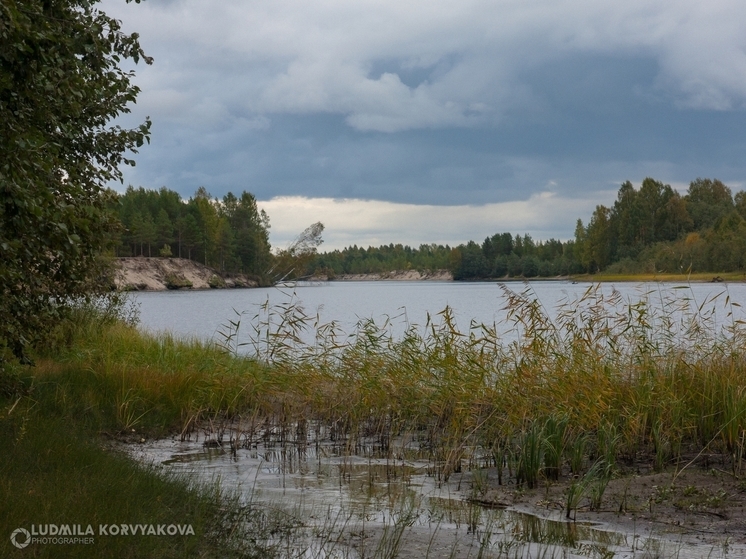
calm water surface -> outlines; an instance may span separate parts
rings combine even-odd
[[[372,282],[334,282],[300,285],[294,288],[232,289],[197,291],[151,292],[136,293],[135,297],[140,306],[141,327],[154,332],[170,331],[178,336],[191,336],[207,340],[215,338],[217,333],[242,312],[244,328],[267,302],[271,307],[297,301],[308,315],[319,316],[321,323],[337,321],[344,332],[351,333],[360,319],[374,319],[380,326],[389,318],[394,334],[403,332],[407,324],[425,326],[428,314],[433,318],[447,306],[452,309],[459,329],[466,332],[471,322],[504,324],[506,300],[504,289],[496,282]],[[690,309],[703,308],[703,312],[713,312],[714,325],[726,324],[742,316],[746,303],[746,284],[738,283],[728,284],[692,283],[608,283],[596,287],[606,296],[617,290],[626,304],[646,300],[653,309],[672,309],[671,300],[687,301]],[[531,297],[538,299],[548,315],[554,317],[559,306],[580,299],[592,284],[560,281],[530,282],[508,282],[501,285],[519,293],[529,288]]]

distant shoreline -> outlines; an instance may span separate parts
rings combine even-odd
[[[357,274],[342,274],[331,277],[325,275],[309,277],[307,281],[414,281],[454,281],[453,277],[450,271],[446,270],[426,271],[410,270],[393,270],[388,272]]]
[[[590,283],[632,282],[644,283],[649,282],[715,283],[740,282],[746,282],[746,273],[740,272],[721,273],[671,274],[662,273],[658,274],[588,274],[525,278],[521,277],[500,277],[472,278],[464,280],[455,280],[449,270],[438,270],[434,272],[422,272],[414,270],[402,271],[398,270],[381,273],[353,274],[341,274],[333,277],[323,276],[313,276],[306,281],[444,281],[468,283],[473,282],[559,282]]]
[[[258,282],[253,278],[239,274],[225,275],[192,260],[176,258],[142,257],[117,258],[118,268],[115,281],[116,288],[123,291],[201,290],[219,288],[258,287]],[[582,283],[638,282],[722,283],[729,282],[746,282],[746,272],[679,274],[585,274],[579,275],[529,278],[513,277],[491,278],[476,278],[465,280],[455,280],[449,270],[441,269],[436,271],[404,270],[395,270],[377,273],[326,275],[313,276],[299,281],[326,282],[397,281],[473,282],[477,281],[500,282],[545,282],[560,281]]]

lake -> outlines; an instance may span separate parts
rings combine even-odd
[[[271,307],[293,304],[313,318],[317,316],[322,324],[336,321],[342,332],[352,333],[360,319],[373,319],[379,326],[389,320],[389,327],[394,336],[401,335],[408,325],[425,326],[429,315],[438,321],[437,314],[447,306],[451,308],[458,328],[463,332],[468,331],[471,322],[502,325],[504,333],[511,328],[506,322],[506,289],[519,293],[528,290],[528,297],[537,299],[548,316],[555,318],[560,305],[573,306],[590,289],[596,289],[596,295],[608,298],[616,291],[619,297],[617,308],[644,300],[655,312],[679,313],[684,309],[701,315],[708,314],[713,329],[742,318],[742,310],[746,305],[746,283],[635,283],[631,282],[595,284],[560,281],[512,282],[362,281],[352,282],[301,283],[293,288],[274,288],[189,291],[145,292],[133,295],[140,308],[141,327],[154,332],[170,332],[177,336],[220,341],[219,331],[226,329],[230,321],[241,318],[244,335],[248,335],[248,324],[255,323],[263,305]],[[306,332],[306,340],[311,341],[313,336]]]

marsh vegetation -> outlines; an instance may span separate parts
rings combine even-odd
[[[592,285],[580,298],[565,301],[551,318],[528,287],[519,293],[505,289],[506,319],[513,332],[506,338],[498,325],[474,324],[466,331],[459,331],[448,308],[430,318],[424,328],[411,327],[401,336],[393,336],[387,325],[364,319],[352,335],[306,314],[298,299],[237,316],[225,325],[220,344],[144,334],[125,322],[90,313],[58,329],[57,346],[38,358],[33,378],[21,379],[25,394],[10,402],[15,417],[32,417],[34,408],[97,432],[138,442],[175,433],[180,441],[203,437],[230,453],[271,442],[279,447],[333,443],[336,455],[351,457],[375,451],[376,460],[418,460],[435,486],[446,484],[467,472],[473,500],[489,506],[493,489],[506,486],[524,493],[560,487],[563,516],[574,519],[580,510],[630,510],[617,495],[612,503],[605,490],[619,479],[647,471],[666,473],[667,487],[675,488],[682,472],[715,468],[738,480],[743,473],[746,442],[746,395],[744,337],[739,307],[728,299],[727,291],[707,301],[694,301],[685,290],[658,291],[659,304],[626,301],[617,293],[605,294]],[[725,326],[715,325],[715,312],[728,316]]]

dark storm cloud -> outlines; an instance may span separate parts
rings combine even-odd
[[[471,205],[524,201],[539,193],[606,204],[620,182],[652,176],[682,187],[697,176],[715,176],[737,187],[745,178],[746,4],[734,1],[617,1],[563,0],[520,2],[466,0],[462,2],[413,1],[321,2],[280,1],[259,3],[196,0],[150,1],[139,5],[104,2],[104,8],[124,20],[125,28],[140,31],[145,49],[156,58],[155,66],[136,69],[143,92],[129,123],[150,115],[154,121],[152,144],[138,156],[138,168],[126,174],[128,182],[149,187],[169,186],[187,196],[203,184],[215,195],[248,189],[264,200],[279,196],[366,199],[410,204]],[[577,215],[566,215],[567,236],[571,235]]]

